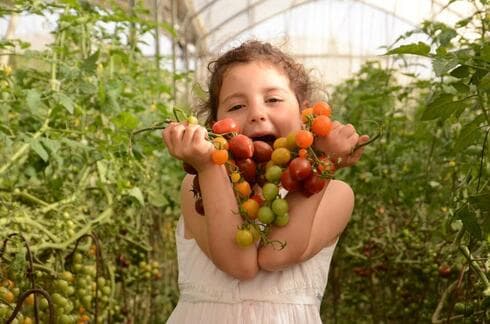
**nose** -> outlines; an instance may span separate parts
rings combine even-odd
[[[262,122],[266,121],[266,114],[263,107],[262,108],[260,104],[253,104],[250,106],[249,113],[249,122],[255,123],[258,122]]]

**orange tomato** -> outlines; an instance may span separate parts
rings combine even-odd
[[[313,121],[312,126],[311,128],[313,133],[319,136],[327,136],[329,133],[332,127],[332,123],[329,117],[325,116],[326,115],[321,115],[316,117]]]
[[[313,108],[306,108],[301,112],[301,116],[303,123],[306,123],[310,117],[311,118],[313,115]]]
[[[214,150],[211,155],[212,160],[215,164],[220,165],[221,165],[225,164],[228,159],[228,151],[223,149],[224,150]]]
[[[312,109],[313,109],[313,113],[317,116],[319,116],[321,115],[329,117],[330,116],[332,112],[331,108],[328,103],[320,101],[320,102],[315,103]]]
[[[250,219],[255,219],[257,218],[257,214],[259,207],[260,207],[258,202],[255,200],[251,198],[249,198],[241,204],[241,208],[242,208]]]
[[[311,146],[313,143],[314,138],[312,133],[306,130],[299,130],[296,135],[296,143],[298,146],[299,147],[305,149]]]
[[[244,181],[236,183],[235,182],[234,187],[235,189],[242,198],[248,198],[250,195],[252,191],[250,185],[247,181]]]

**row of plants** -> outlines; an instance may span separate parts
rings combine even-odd
[[[0,53],[9,56],[10,64],[0,70],[0,241],[5,244],[0,261],[0,320],[15,323],[49,322],[53,316],[56,323],[134,322],[143,323],[164,322],[178,298],[173,227],[180,210],[176,202],[183,172],[179,163],[171,158],[163,148],[158,132],[147,133],[137,138],[131,150],[127,147],[132,130],[159,122],[172,114],[173,100],[172,83],[187,76],[167,71],[139,51],[142,35],[152,32],[157,26],[150,18],[148,11],[138,4],[129,11],[112,3],[109,10],[86,2],[65,0],[53,2],[18,1],[0,5],[0,19],[16,14],[31,14],[57,20],[52,34],[54,42],[43,50],[31,50],[29,45],[19,40],[3,40],[0,44]],[[32,254],[32,265],[27,256],[27,246]],[[14,319],[15,306],[22,306]],[[162,23],[159,28],[169,28]]]
[[[397,43],[387,50],[386,55],[399,62],[409,62],[406,56],[415,55],[432,65],[433,77],[425,79],[400,69],[382,67],[380,63],[370,61],[353,77],[337,87],[331,100],[343,118],[368,132],[376,125],[382,125],[384,132],[383,140],[368,148],[356,167],[343,171],[342,176],[356,191],[356,207],[352,220],[337,250],[322,313],[325,322],[458,322],[485,322],[489,321],[490,287],[488,278],[490,269],[489,255],[490,229],[489,141],[490,123],[489,97],[490,91],[490,17],[485,1],[470,1],[476,9],[472,16],[462,19],[452,27],[435,21],[426,21],[420,27],[401,36]],[[409,43],[412,35],[428,41]]]

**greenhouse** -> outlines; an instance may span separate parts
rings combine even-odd
[[[486,0],[181,0],[7,0],[0,3],[0,322],[13,323],[388,323],[486,323],[490,321],[490,144],[490,7]]]

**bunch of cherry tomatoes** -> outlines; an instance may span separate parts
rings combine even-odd
[[[286,243],[269,240],[267,236],[273,226],[283,227],[289,223],[289,207],[281,187],[290,192],[298,191],[308,197],[321,191],[324,187],[327,180],[333,177],[335,170],[335,165],[331,158],[313,147],[315,137],[328,135],[332,127],[330,106],[324,102],[319,102],[302,111],[302,126],[300,130],[291,132],[287,137],[273,138],[267,136],[262,139],[252,139],[240,133],[236,123],[230,118],[223,119],[215,123],[212,127],[212,131],[208,133],[215,148],[210,157],[215,164],[225,166],[234,190],[243,224],[238,228],[235,240],[240,247],[247,247],[257,242],[261,244],[278,243],[283,248]],[[195,208],[198,213],[204,215],[204,210],[197,172],[189,165],[184,162],[184,168],[187,173],[195,174],[193,190],[196,199]]]

